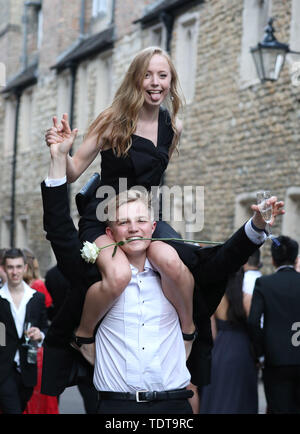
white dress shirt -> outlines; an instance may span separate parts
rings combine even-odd
[[[177,313],[172,304],[167,300],[162,291],[160,278],[148,260],[146,260],[144,271],[140,272],[131,265],[132,278],[129,284],[106,315],[99,327],[96,336],[96,360],[94,374],[94,384],[97,390],[104,391],[132,392],[139,390],[160,391],[183,388],[190,383],[190,374],[186,366],[184,342]]]
[[[6,282],[0,290],[0,297],[7,300],[9,302],[11,311],[15,324],[18,336],[20,338],[22,337],[24,330],[24,326],[26,311],[26,307],[28,302],[32,297],[36,291],[33,289],[23,281],[24,289],[24,293],[21,302],[18,308],[14,303],[10,291]],[[20,363],[19,351],[17,350],[14,360],[18,367]]]
[[[262,276],[262,273],[258,270],[248,270],[244,273],[243,286],[243,292],[252,296],[254,288],[257,277],[258,278]]]

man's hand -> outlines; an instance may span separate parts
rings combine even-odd
[[[272,218],[270,224],[271,227],[274,224],[276,217],[285,213],[285,210],[283,209],[284,205],[284,201],[277,201],[277,197],[276,196],[272,196],[271,198],[267,200],[267,203],[272,206]],[[253,223],[257,228],[261,229],[265,229],[266,223],[260,213],[259,208],[257,204],[253,204],[250,208],[254,211],[254,215],[252,219]]]
[[[45,138],[47,146],[49,146],[51,155],[53,157],[58,154],[67,155],[69,152],[75,140],[78,131],[77,129],[71,130],[69,125],[67,113],[64,113],[60,124],[58,123],[57,116],[53,117],[53,126],[46,131]]]
[[[41,341],[43,337],[39,328],[37,327],[32,327],[28,330],[27,335],[30,339],[31,340],[39,342]]]

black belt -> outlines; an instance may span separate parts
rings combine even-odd
[[[192,397],[194,393],[190,390],[184,389],[174,389],[176,390],[162,391],[153,391],[139,390],[134,393],[126,392],[120,392],[98,391],[98,399],[105,400],[126,400],[140,402],[145,402],[178,399],[183,399]]]

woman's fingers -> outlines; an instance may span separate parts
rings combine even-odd
[[[51,119],[53,119],[53,127],[51,127],[57,129],[55,130],[59,132],[63,130],[63,125],[60,123],[58,123],[58,120],[56,116],[55,116]]]
[[[53,122],[53,126],[56,128],[57,128],[58,122],[57,117],[55,116],[52,118]]]
[[[71,130],[68,119],[68,114],[66,113],[64,113],[61,121],[65,131],[66,132],[70,134],[71,132]]]

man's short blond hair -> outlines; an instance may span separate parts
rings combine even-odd
[[[126,190],[122,192],[110,199],[106,206],[104,210],[107,217],[107,226],[111,226],[112,223],[116,221],[116,215],[117,211],[122,205],[138,201],[142,202],[147,208],[151,219],[153,221],[152,214],[151,197],[149,193],[140,190],[134,189],[129,189],[131,190]]]

